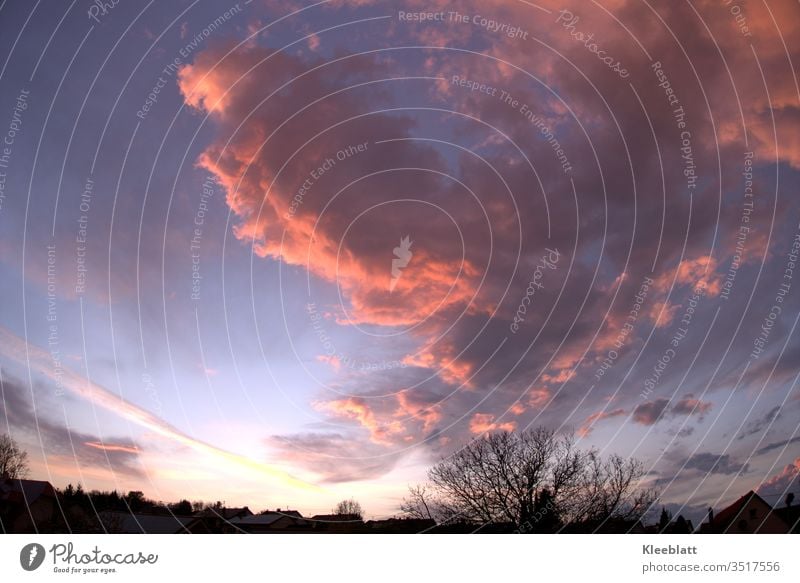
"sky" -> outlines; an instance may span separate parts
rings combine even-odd
[[[595,2],[295,0],[128,2],[111,3],[4,0],[0,5],[0,423],[31,454],[31,477],[101,489],[140,490],[153,499],[223,500],[230,505],[326,512],[341,498],[357,498],[370,518],[395,515],[408,486],[423,481],[429,466],[483,434],[542,426],[575,435],[578,446],[640,459],[663,504],[695,518],[756,488],[772,504],[799,487],[800,250],[800,5],[796,2],[599,0]]]

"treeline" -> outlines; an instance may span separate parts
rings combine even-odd
[[[54,514],[53,523],[49,525],[48,532],[66,532],[83,533],[104,532],[108,530],[107,520],[100,522],[111,513],[144,514],[167,516],[189,516],[207,510],[221,512],[226,505],[222,500],[213,503],[183,499],[177,502],[156,501],[146,497],[142,491],[130,491],[124,494],[117,491],[84,490],[80,484],[76,486],[69,484],[65,489],[55,488],[58,507]]]
[[[126,494],[120,494],[117,490],[107,491],[94,490],[86,492],[79,483],[76,488],[70,483],[65,489],[55,489],[63,507],[76,506],[88,511],[101,512],[119,512],[142,513],[165,515],[188,516],[207,509],[224,509],[224,501],[217,501],[213,503],[183,499],[177,502],[171,502],[167,503],[147,498],[142,491],[130,491]]]

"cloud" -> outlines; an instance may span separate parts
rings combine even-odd
[[[497,431],[506,431],[510,432],[515,430],[517,425],[516,422],[512,421],[500,423],[495,421],[496,415],[480,413],[475,413],[471,419],[469,425],[470,431],[474,434],[482,434]]]
[[[789,445],[796,443],[800,443],[800,436],[796,436],[789,439],[771,443],[757,450],[755,455],[761,455],[767,453],[776,449],[782,449]]]
[[[653,425],[661,419],[665,412],[669,403],[669,399],[661,398],[652,401],[648,401],[637,406],[634,410],[632,415],[634,422],[644,425]]]
[[[709,410],[710,411],[713,405],[709,402],[704,402],[694,398],[692,394],[688,394],[679,400],[671,407],[669,407],[671,400],[664,398],[660,398],[640,404],[634,410],[632,415],[634,422],[644,425],[653,425],[662,419],[674,417],[696,415],[701,421]]]
[[[791,463],[785,466],[782,471],[772,476],[761,484],[757,490],[760,494],[765,495],[782,496],[791,491],[796,494],[800,494],[800,456]]]
[[[709,412],[713,405],[709,402],[704,402],[694,398],[692,394],[687,394],[685,397],[676,402],[674,406],[670,409],[673,416],[687,415],[697,415],[701,421],[705,415],[705,414]]]
[[[422,420],[422,430],[426,433],[431,432],[442,419],[441,407],[430,400],[432,396],[428,395],[427,401],[419,391],[404,391],[397,394],[398,409],[394,415],[401,418],[408,418]]]
[[[590,4],[571,7],[605,50],[623,60],[634,81],[635,93],[546,15],[522,3],[492,3],[492,18],[518,24],[545,42],[515,42],[474,26],[387,24],[384,47],[411,40],[476,51],[431,50],[342,60],[328,66],[320,55],[289,54],[253,44],[226,54],[230,46],[211,47],[180,71],[180,88],[186,103],[208,118],[214,136],[197,161],[224,184],[238,239],[260,257],[303,269],[318,283],[335,290],[340,303],[329,307],[333,322],[349,333],[370,332],[364,344],[372,348],[375,333],[404,333],[413,346],[398,356],[408,369],[355,376],[328,360],[347,397],[312,396],[317,411],[362,436],[366,447],[391,451],[440,428],[457,444],[480,432],[510,426],[499,416],[510,408],[518,423],[570,422],[576,401],[589,413],[581,429],[587,436],[595,422],[629,413],[636,425],[651,426],[662,419],[705,418],[713,403],[688,396],[640,402],[635,381],[649,374],[678,328],[689,328],[660,384],[676,383],[691,364],[693,372],[681,390],[701,393],[717,358],[741,362],[726,346],[745,304],[734,294],[722,304],[720,295],[741,221],[742,114],[747,120],[762,192],[774,187],[774,169],[763,171],[775,158],[796,165],[796,139],[782,127],[774,148],[769,106],[751,50],[716,3],[700,2],[698,8],[714,32],[736,78],[734,88],[703,24],[686,5],[648,6],[622,2],[615,4],[624,22],[637,22],[635,34],[662,65],[688,113],[694,158],[701,181],[689,193],[671,108],[645,55],[616,20]],[[766,14],[752,16],[762,35],[753,41],[783,120],[792,120],[796,106],[790,70]],[[533,112],[574,164],[566,177],[541,129],[502,100],[452,84],[454,74],[501,88]],[[547,273],[530,304],[526,293],[544,248],[558,248],[563,262]],[[413,239],[413,255],[391,291],[392,249],[407,235]],[[750,289],[746,264],[760,259],[766,238],[750,238],[734,291]],[[685,49],[704,77],[700,85],[667,27],[686,30]],[[770,233],[772,213],[765,208],[751,214],[752,233]],[[433,77],[399,89],[382,78],[421,74]],[[693,362],[717,306],[723,309],[701,359]],[[610,349],[620,358],[597,383],[592,377]],[[474,10],[473,3],[435,1],[424,9]],[[639,312],[629,319],[644,278],[652,280]],[[336,55],[336,37],[320,35],[318,50]],[[403,110],[410,104],[453,109],[447,114]],[[758,293],[745,313],[758,314],[770,298]],[[338,160],[336,153],[353,144],[367,144],[365,150]],[[526,305],[519,335],[509,335],[509,324]],[[770,279],[781,266],[769,260],[759,277]],[[798,26],[780,21],[788,40],[797,38]],[[444,212],[429,212],[431,205],[396,202],[411,198],[433,203]],[[320,434],[297,434],[322,448]],[[613,411],[603,413],[620,380]],[[449,178],[433,172],[397,168],[448,170]],[[779,214],[797,205],[781,199]],[[752,366],[764,380],[770,370]],[[404,390],[418,387],[424,398]],[[445,146],[452,139],[464,149]]]
[[[625,409],[620,408],[612,411],[602,411],[594,413],[588,416],[582,426],[577,431],[578,435],[584,437],[589,435],[593,429],[595,423],[601,420],[612,418],[625,415],[626,413]]]
[[[775,406],[775,407],[766,412],[763,416],[747,423],[738,437],[738,439],[742,439],[751,435],[761,434],[765,429],[771,426],[773,422],[777,420],[780,416],[780,406]]]
[[[0,325],[0,354],[27,367],[33,372],[38,372],[59,390],[64,391],[103,408],[174,443],[190,447],[194,450],[261,473],[284,484],[303,489],[311,489],[315,486],[302,482],[274,467],[216,447],[203,441],[187,435],[157,416],[123,399],[99,385],[79,375],[67,367],[62,367],[57,375],[53,368],[50,354],[38,347],[26,342]],[[99,441],[95,436],[86,436],[85,441]],[[100,451],[88,445],[89,449],[99,455]],[[126,455],[131,455],[125,452],[116,452]],[[104,457],[109,452],[101,452]]]
[[[286,263],[303,267],[313,274],[338,285],[349,301],[349,312],[338,317],[348,324],[414,325],[439,310],[477,308],[475,294],[481,270],[474,254],[465,257],[460,246],[437,243],[432,234],[453,240],[453,218],[460,219],[473,204],[457,206],[443,197],[432,206],[426,202],[397,202],[409,199],[408,182],[420,193],[448,192],[453,188],[439,173],[407,169],[436,167],[442,157],[429,147],[401,140],[410,136],[413,120],[396,115],[363,113],[386,99],[364,90],[336,91],[342,84],[363,82],[382,75],[379,62],[363,57],[324,67],[324,60],[310,60],[250,45],[225,56],[229,46],[203,51],[194,62],[179,71],[179,87],[187,104],[218,119],[231,135],[210,145],[200,157],[199,165],[214,174],[227,191],[227,203],[238,219],[234,233],[261,257],[279,259]],[[393,248],[407,235],[414,240],[413,257],[394,288],[390,289]],[[391,136],[393,143],[378,143]]]
[[[26,433],[31,439],[39,440],[46,456],[69,456],[79,468],[91,467],[108,469],[113,472],[141,478],[144,474],[140,459],[140,447],[130,439],[115,437],[100,437],[75,430],[44,415],[41,411],[41,402],[37,408],[29,398],[33,393],[26,389],[22,383],[15,379],[3,378],[0,382],[0,390],[4,412],[2,422],[7,423],[7,431],[12,434]]]
[[[348,397],[348,398],[315,403],[315,407],[319,410],[329,412],[335,417],[353,420],[369,431],[370,439],[377,444],[391,444],[393,437],[404,432],[405,428],[401,422],[396,420],[385,422],[379,419],[366,399],[357,397]]]
[[[748,463],[741,463],[734,460],[730,455],[725,454],[699,453],[691,456],[683,464],[686,469],[694,469],[699,470],[707,474],[716,474],[729,475],[747,472],[749,467]]]
[[[336,483],[366,480],[379,477],[392,470],[401,456],[397,454],[387,454],[385,449],[355,437],[350,437],[337,433],[320,433],[310,432],[284,436],[272,436],[264,440],[272,455],[304,468],[317,475],[322,482]]]

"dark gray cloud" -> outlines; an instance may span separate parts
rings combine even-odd
[[[685,469],[694,469],[699,470],[707,474],[717,474],[728,475],[747,472],[749,465],[746,463],[740,463],[735,460],[728,454],[699,453],[691,456],[684,463]]]
[[[665,418],[683,416],[696,415],[701,421],[705,414],[711,409],[712,405],[710,402],[704,402],[694,398],[692,394],[688,394],[670,407],[671,399],[660,398],[640,404],[633,410],[633,420],[637,423],[644,425],[652,425]]]
[[[775,407],[766,412],[764,415],[754,420],[747,423],[738,437],[738,439],[742,439],[751,435],[755,435],[761,433],[780,417],[781,406],[775,406]]]
[[[660,398],[653,401],[646,402],[641,404],[634,409],[633,416],[633,420],[637,423],[645,425],[652,425],[662,418],[670,401],[664,398]]]
[[[789,445],[796,443],[800,443],[800,436],[796,436],[789,439],[770,443],[767,445],[757,450],[755,455],[762,455],[774,450],[783,448]]]

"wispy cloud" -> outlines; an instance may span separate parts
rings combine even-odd
[[[44,350],[27,342],[0,326],[0,354],[30,368],[49,379],[53,384],[57,383],[66,390],[75,395],[126,419],[171,441],[191,448],[199,452],[222,458],[229,462],[260,472],[283,483],[302,489],[307,489],[315,487],[269,465],[219,448],[185,434],[153,414],[116,395],[110,391],[78,374],[66,367],[60,368],[61,372],[57,375],[52,365],[51,356]],[[87,437],[84,441],[96,441],[94,437]]]

